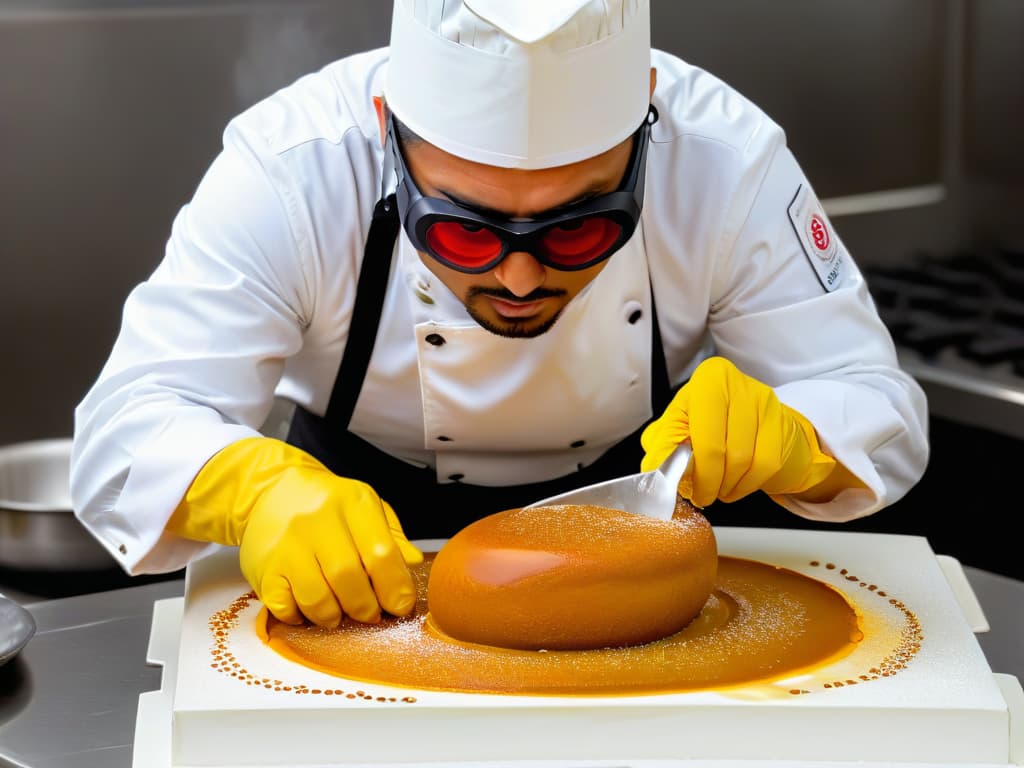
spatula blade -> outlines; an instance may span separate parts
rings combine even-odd
[[[663,520],[670,520],[675,510],[679,481],[688,466],[691,454],[689,443],[684,443],[677,447],[657,469],[622,477],[573,490],[532,503],[524,507],[528,509],[558,505],[591,505],[621,510]]]

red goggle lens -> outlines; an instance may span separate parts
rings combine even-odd
[[[453,264],[470,269],[482,267],[497,258],[501,254],[502,243],[497,234],[481,226],[475,226],[456,221],[439,221],[432,224],[426,232],[426,242],[433,252]]]
[[[604,216],[590,216],[561,224],[547,230],[539,237],[536,256],[554,265],[573,267],[598,259],[615,245],[622,233],[622,225]],[[458,221],[439,220],[432,223],[425,233],[426,244],[437,255],[447,262],[465,269],[478,269],[496,260],[501,254],[503,242],[499,234],[485,227]]]
[[[618,239],[622,231],[621,225],[610,219],[600,216],[592,216],[548,229],[541,238],[544,257],[553,263],[565,266],[577,266],[598,258],[609,250]]]

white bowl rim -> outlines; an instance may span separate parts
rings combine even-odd
[[[0,446],[0,464],[15,460],[46,458],[55,456],[70,459],[73,439],[69,437],[59,437],[34,440],[8,444]],[[55,506],[51,503],[31,502],[0,498],[0,511],[49,513],[62,515],[73,513],[72,506]]]
[[[8,458],[12,455],[34,457],[40,455],[61,455],[65,454],[70,458],[74,438],[66,437],[48,438],[0,445],[0,460]]]
[[[7,500],[0,498],[0,516],[5,512],[25,512],[45,514],[53,514],[62,515],[73,514],[73,510],[71,506],[55,506],[52,504]]]

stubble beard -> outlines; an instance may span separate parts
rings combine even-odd
[[[490,333],[506,338],[535,338],[549,331],[559,318],[564,308],[559,310],[549,318],[538,325],[531,325],[532,319],[508,319],[501,323],[497,323],[481,314],[476,308],[475,298],[479,296],[491,296],[501,299],[530,301],[548,297],[564,296],[564,291],[550,291],[538,290],[525,297],[517,297],[507,292],[488,288],[474,287],[469,290],[465,303],[468,314],[482,327]]]

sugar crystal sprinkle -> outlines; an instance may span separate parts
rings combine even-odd
[[[776,645],[778,653],[786,654],[786,643],[799,641],[798,634],[815,623],[799,602],[777,593],[772,601],[751,603],[744,591],[733,589],[713,594],[697,622],[705,621],[704,638],[690,637],[684,633],[646,647],[607,650],[609,661],[615,668],[664,663],[652,657],[651,647],[664,656],[684,650],[702,648],[702,664],[726,664],[735,654],[736,642]],[[822,568],[849,589],[861,591],[868,601],[879,600],[899,617],[891,643],[888,636],[877,657],[868,656],[861,669],[847,669],[834,679],[818,678],[819,686],[804,680],[801,687],[784,689],[790,695],[804,695],[817,691],[842,689],[893,676],[906,668],[921,647],[924,635],[920,621],[908,606],[876,585],[834,564],[815,560],[809,564],[812,569]],[[384,696],[361,683],[359,689],[312,687],[291,681],[265,677],[245,667],[232,650],[231,635],[239,629],[239,616],[258,600],[252,591],[235,598],[227,608],[217,612],[208,620],[211,637],[210,668],[248,686],[255,686],[283,694],[323,696],[386,704],[416,704],[415,696]],[[406,619],[359,627],[363,638],[373,643],[382,656],[413,656],[430,639],[423,612]],[[480,649],[448,644],[439,662],[460,669],[481,661]],[[544,665],[561,664],[568,673],[600,652],[566,653],[534,653],[535,658],[556,657]],[[306,627],[310,643],[335,631],[316,627]],[[715,613],[727,617],[721,625],[712,624]],[[512,655],[517,664],[531,661]],[[391,680],[379,680],[385,685],[395,683]],[[723,614],[727,602],[731,607]]]
[[[400,699],[370,694],[362,690],[352,693],[337,688],[331,689],[310,688],[303,684],[287,685],[280,681],[258,676],[243,668],[229,647],[230,634],[239,626],[239,617],[257,597],[255,593],[250,591],[233,600],[227,608],[213,614],[207,622],[214,642],[210,650],[212,661],[210,666],[217,671],[239,680],[250,686],[255,685],[271,690],[299,695],[313,695],[336,696],[352,699],[356,698],[383,703],[416,703],[416,697],[407,696]]]

